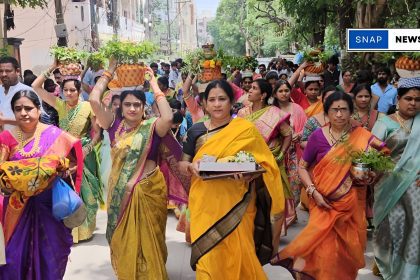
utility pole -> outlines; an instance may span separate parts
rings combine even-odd
[[[67,46],[67,30],[64,21],[64,17],[62,9],[62,5],[61,0],[54,0],[55,5],[56,21],[57,25],[55,27],[56,34],[58,38],[57,45],[60,46]]]
[[[167,29],[167,37],[169,48],[169,55],[173,54],[172,53],[171,42],[171,34],[170,23],[171,25],[170,20],[170,13],[169,0],[167,0],[167,18],[168,22]]]
[[[113,30],[114,35],[117,39],[118,35],[119,23],[118,9],[118,5],[117,0],[111,0],[112,2],[112,6],[113,22],[112,20]]]
[[[10,8],[10,5],[8,0],[4,0],[4,11],[3,16],[4,14],[3,21],[3,38],[2,42],[3,48],[7,48],[8,44],[7,35],[8,28],[7,30],[7,12]]]

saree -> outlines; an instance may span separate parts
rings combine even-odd
[[[99,208],[99,204],[103,204],[103,185],[100,179],[99,164],[96,149],[94,149],[84,158],[84,165],[81,189],[81,197],[85,205],[87,212],[87,216],[85,222],[80,226],[72,230],[74,244],[80,241],[87,240],[91,238],[96,227],[96,215]],[[65,102],[61,99],[57,99],[56,107],[59,117],[59,124],[60,128],[68,132],[81,140],[83,147],[91,143],[90,131],[91,125],[91,117],[93,113],[89,102],[79,102],[77,106],[69,110]]]
[[[76,158],[77,168],[75,176],[75,189],[78,193],[80,189],[83,161],[80,141],[54,126],[49,126],[42,132],[38,151],[30,158],[23,157],[17,149],[19,142],[7,131],[0,133],[0,159],[6,159],[3,164],[13,164],[13,169],[9,170],[8,189],[11,195],[4,198],[3,213],[3,222],[6,247],[6,265],[0,267],[0,279],[9,280],[26,280],[30,279],[43,280],[50,280],[63,279],[71,247],[73,243],[70,229],[54,217],[52,211],[52,196],[51,183],[58,169],[58,162],[72,154]],[[23,151],[30,151],[35,141],[32,140],[24,146]],[[39,180],[38,168],[48,175],[45,180]],[[60,163],[66,167],[68,159]]]
[[[345,142],[334,145],[316,165],[312,173],[313,181],[319,192],[330,201],[332,208],[328,210],[318,207],[312,198],[309,205],[310,213],[308,224],[300,233],[287,247],[280,251],[272,263],[286,267],[296,279],[355,279],[359,269],[364,267],[364,252],[366,245],[366,228],[364,211],[366,187],[352,187],[352,181],[349,175],[351,164],[350,154],[356,151],[365,150],[370,146],[380,148],[382,143],[369,132],[362,128],[356,128],[351,133],[349,137]]]
[[[164,177],[158,167],[152,172],[142,177],[147,157],[151,149],[156,117],[142,122],[141,126],[118,140],[112,148],[112,157],[113,163],[109,184],[109,189],[107,202],[108,218],[106,235],[111,251],[111,262],[118,279],[167,279],[168,277],[165,266],[167,255],[165,240],[165,234],[167,214],[167,189]]]
[[[375,187],[374,216],[373,220],[375,228],[373,242],[376,263],[384,279],[416,279],[420,274],[420,240],[420,189],[415,180],[419,180],[420,164],[420,158],[418,152],[420,148],[420,116],[418,112],[412,123],[412,129],[410,134],[403,130],[398,123],[386,116],[379,119],[371,132],[386,142],[387,146],[391,151],[391,156],[396,165],[392,173],[384,175]]]
[[[303,186],[298,173],[298,163],[301,157],[303,152],[299,142],[293,143],[293,141],[290,147],[285,158],[285,164],[288,177],[290,184],[290,188],[293,195],[295,205],[299,205],[301,190]],[[290,119],[290,126],[292,127],[294,134],[302,135],[304,127],[306,123],[307,119],[306,115],[302,107],[295,103],[291,103],[292,107],[292,111]]]
[[[266,279],[266,276],[257,257],[253,234],[254,230],[254,222],[257,210],[255,193],[244,181],[227,179],[204,181],[199,177],[193,176],[189,197],[189,205],[191,217],[192,260],[191,264],[196,270],[196,279]],[[206,141],[196,153],[194,161],[201,159],[206,154],[220,158],[233,155],[240,151],[246,151],[252,153],[256,160],[266,171],[262,178],[272,202],[271,207],[268,211],[272,220],[283,219],[284,205],[284,197],[279,173],[276,162],[261,135],[252,123],[241,118],[235,118],[226,126]],[[222,228],[218,227],[225,218],[237,210],[242,210],[243,216],[232,218],[229,223]],[[194,254],[198,248],[195,246],[203,241],[211,245],[207,250]],[[237,205],[242,205],[244,209],[238,209]],[[245,199],[249,200],[244,204],[240,203]],[[221,236],[219,230],[227,233]]]
[[[268,106],[255,112],[250,112],[252,111],[251,107],[245,107],[238,112],[238,116],[246,119],[252,122],[256,127],[269,147],[274,156],[275,157],[279,156],[282,143],[282,137],[280,127],[283,122],[289,123],[291,114],[286,114],[277,107],[273,106]],[[286,159],[276,163],[280,171],[284,194],[286,202],[284,226],[283,231],[286,236],[287,232],[287,229],[297,218],[295,207],[295,202],[285,163]]]
[[[321,100],[316,101],[318,102],[312,103],[307,109],[306,107],[305,112],[308,118],[309,118],[317,114],[322,112],[323,110],[323,104]]]

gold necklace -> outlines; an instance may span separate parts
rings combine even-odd
[[[403,129],[409,134],[411,133],[411,128],[408,128],[405,123],[405,121],[400,115],[398,111],[397,111],[395,115],[398,122]]]
[[[40,142],[40,138],[42,131],[38,126],[37,129],[36,129],[33,136],[28,138],[29,139],[24,139],[23,134],[23,132],[19,126],[17,129],[17,139],[19,143],[18,150],[20,155],[24,157],[31,157],[40,150],[39,144]],[[34,142],[32,147],[30,151],[26,152],[24,151],[24,147],[34,138]]]
[[[115,133],[115,141],[118,142],[125,136],[129,133],[130,133],[137,130],[135,129],[138,128],[141,124],[141,122],[137,125],[131,128],[126,128],[126,124],[125,120],[122,120],[117,129]]]
[[[345,141],[345,137],[346,137],[351,128],[351,125],[350,128],[343,132],[341,132],[341,135],[337,140],[334,136],[331,129],[331,124],[329,127],[329,131],[330,139],[331,141],[333,146],[338,143],[343,142]]]

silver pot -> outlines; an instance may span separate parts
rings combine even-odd
[[[350,170],[350,174],[352,179],[357,182],[364,182],[368,180],[369,180],[369,174],[371,170],[370,166],[368,164],[364,163],[353,162],[351,167]]]

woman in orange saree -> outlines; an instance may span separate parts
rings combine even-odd
[[[364,267],[364,252],[366,244],[366,226],[365,213],[366,185],[355,185],[348,174],[352,163],[350,153],[367,149],[371,146],[379,149],[383,147],[383,143],[376,138],[368,131],[362,128],[353,128],[350,124],[350,117],[353,110],[353,103],[351,97],[344,93],[336,92],[327,98],[324,106],[330,120],[330,125],[316,130],[310,137],[299,167],[299,174],[306,186],[306,190],[310,198],[310,217],[307,225],[297,237],[272,260],[272,264],[278,264],[287,268],[296,279],[320,279],[324,280],[340,279],[344,280],[356,279],[358,270]],[[314,167],[311,175],[308,170],[310,166]]]
[[[320,90],[320,84],[318,80],[310,80],[305,82],[304,87],[304,92],[310,104],[310,106],[309,107],[305,109],[305,112],[308,118],[309,118],[323,111],[323,105],[321,99],[319,98]]]

